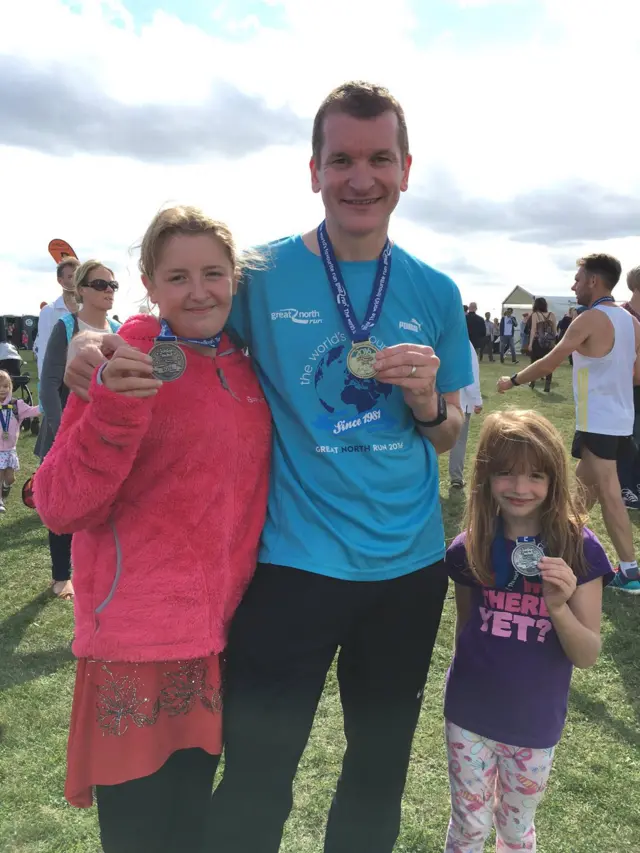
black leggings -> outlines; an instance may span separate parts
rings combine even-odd
[[[538,341],[534,340],[533,344],[531,346],[531,364],[539,360],[548,354],[551,350],[551,348],[545,348],[541,347]],[[552,372],[545,377],[547,383],[551,383],[552,377]]]
[[[213,756],[199,748],[175,751],[159,770],[149,776],[110,786],[95,786],[102,846],[105,853],[201,853],[215,773],[220,756]]]
[[[61,582],[69,580],[71,576],[71,552],[72,534],[56,534],[51,531],[48,531],[50,553],[52,564],[52,578],[54,582]]]

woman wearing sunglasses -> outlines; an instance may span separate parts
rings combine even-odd
[[[117,331],[120,324],[108,318],[107,314],[112,308],[118,284],[114,279],[113,272],[97,260],[89,260],[77,267],[74,278],[74,293],[79,309],[77,313],[65,315],[56,324],[48,341],[40,378],[40,402],[44,415],[34,453],[42,460],[53,445],[69,392],[63,381],[66,364],[69,340],[79,332],[88,330],[105,334]],[[71,581],[71,534],[56,535],[49,530],[49,543],[52,565],[52,578],[51,587],[54,595],[63,600],[73,600],[74,591]]]

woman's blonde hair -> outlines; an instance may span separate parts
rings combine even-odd
[[[586,573],[586,566],[583,549],[583,530],[585,523],[583,504],[570,489],[569,464],[566,450],[560,433],[548,420],[537,412],[528,410],[509,410],[490,414],[485,420],[481,431],[473,470],[470,496],[465,517],[466,549],[470,570],[479,582],[491,586],[495,581],[491,558],[492,544],[498,530],[499,508],[491,492],[491,477],[504,472],[517,473],[532,471],[546,474],[549,479],[548,493],[542,508],[540,533],[547,555],[564,559],[577,575]]]
[[[169,239],[178,234],[193,235],[208,234],[221,243],[233,268],[234,279],[238,279],[243,269],[248,265],[244,253],[241,257],[238,251],[232,233],[226,224],[210,217],[197,207],[191,206],[174,206],[159,211],[150,224],[141,242],[139,268],[142,274],[152,279],[159,261],[161,253]]]
[[[95,259],[91,259],[86,261],[77,267],[74,276],[74,296],[77,303],[81,305],[83,301],[82,292],[82,288],[86,285],[89,276],[96,268],[101,267],[108,271],[111,275],[115,275],[112,270],[99,260]]]
[[[627,285],[630,291],[635,292],[640,290],[640,266],[636,266],[627,273]]]

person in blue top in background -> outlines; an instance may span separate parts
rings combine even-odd
[[[338,87],[325,99],[314,120],[310,183],[325,205],[325,221],[310,233],[279,240],[260,250],[266,262],[238,290],[228,330],[247,345],[273,415],[274,435],[270,496],[257,571],[231,626],[225,674],[225,772],[212,800],[211,847],[229,853],[277,853],[292,803],[292,785],[336,651],[347,747],[326,830],[325,853],[391,853],[399,831],[401,803],[412,743],[447,586],[437,456],[454,447],[463,422],[459,391],[473,381],[467,331],[459,290],[449,278],[388,241],[389,219],[408,183],[411,161],[404,110],[385,88],[355,81]],[[100,349],[88,342],[67,368],[65,382],[83,396],[94,368],[120,341],[106,337]]]
[[[414,733],[447,586],[437,456],[454,446],[463,421],[459,390],[473,381],[466,325],[459,291],[450,279],[387,240],[388,220],[408,182],[411,163],[404,112],[386,89],[357,81],[339,86],[323,103],[314,122],[311,185],[324,201],[326,221],[318,230],[276,241],[264,249],[268,264],[241,287],[231,317],[232,328],[248,346],[273,414],[274,436],[271,490],[258,570],[231,627],[226,674],[225,773],[213,799],[216,848],[229,853],[277,853],[292,803],[292,786],[331,664],[338,650],[338,676],[348,745],[324,840],[326,853],[391,853],[399,831],[401,801]]]

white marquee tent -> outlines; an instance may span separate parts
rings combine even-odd
[[[507,308],[512,308],[514,316],[518,319],[518,323],[521,321],[523,313],[530,312],[536,295],[517,285],[509,294],[502,303],[502,315]],[[558,321],[566,314],[571,307],[577,307],[577,302],[574,296],[566,297],[556,295],[544,296],[547,302],[549,310],[554,313]]]

